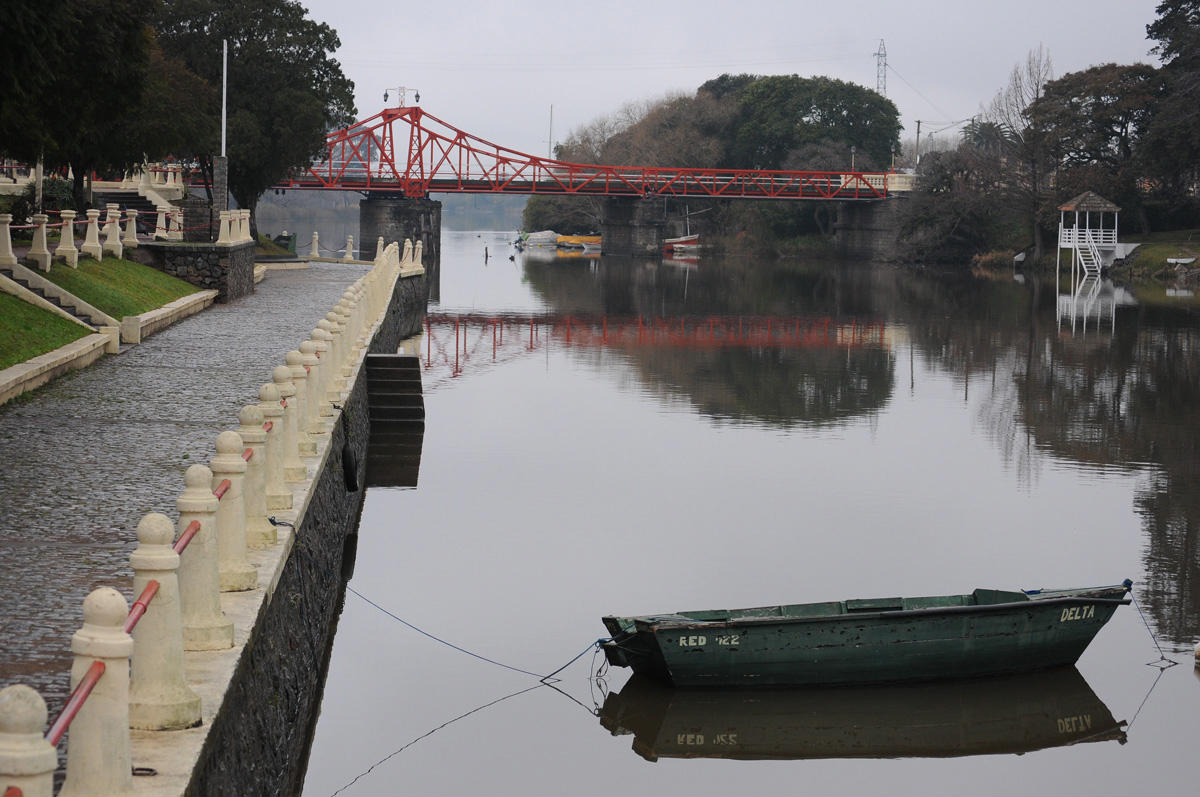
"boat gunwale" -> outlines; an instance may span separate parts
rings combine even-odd
[[[924,607],[926,608],[854,612],[806,617],[792,615],[739,617],[716,620],[699,620],[649,619],[655,616],[633,617],[613,617],[618,621],[627,620],[636,624],[640,623],[654,631],[696,628],[735,627],[747,625],[786,625],[806,623],[855,621],[878,618],[908,618],[947,614],[964,614],[1005,612],[1014,610],[1067,605],[1129,605],[1132,598],[1112,598],[1064,596],[1062,597],[979,605]]]

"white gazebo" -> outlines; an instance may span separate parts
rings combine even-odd
[[[1085,330],[1088,318],[1095,317],[1098,324],[1107,317],[1115,325],[1115,298],[1110,284],[1108,291],[1102,290],[1101,269],[1112,264],[1118,253],[1118,221],[1120,208],[1110,201],[1091,191],[1087,191],[1060,206],[1060,220],[1056,258],[1056,290],[1058,294],[1058,319],[1070,318],[1073,331],[1078,320],[1082,319]],[[1069,252],[1071,272],[1070,291],[1065,293],[1061,291],[1062,254],[1065,249]]]

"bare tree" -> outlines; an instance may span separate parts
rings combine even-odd
[[[1031,123],[1030,109],[1034,102],[1043,96],[1045,84],[1054,78],[1052,61],[1048,51],[1040,44],[1036,49],[1030,50],[1024,62],[1014,66],[1006,86],[995,95],[984,115],[985,120],[999,126],[1013,143],[1010,162],[1014,166],[1013,201],[1019,204],[1030,225],[1034,260],[1040,259],[1045,251],[1040,218],[1046,199],[1049,195],[1049,160],[1045,138],[1041,131]]]

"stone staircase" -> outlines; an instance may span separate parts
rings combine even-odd
[[[0,265],[0,275],[7,277],[39,297],[61,309],[85,325],[95,328],[97,325],[90,316],[82,312],[68,300],[64,301],[52,295],[48,295],[39,287],[33,285],[21,275],[15,272],[12,266]]]
[[[123,212],[130,209],[138,211],[137,229],[140,234],[154,235],[156,223],[157,207],[134,189],[110,189],[103,191],[94,191],[93,196],[93,207],[100,209],[102,213],[100,220],[102,225],[105,219],[103,212],[107,204],[117,204]]]
[[[417,485],[425,424],[425,414],[419,358],[407,355],[369,354],[366,358],[366,373],[370,426],[370,438],[367,456],[367,486],[413,487]]]

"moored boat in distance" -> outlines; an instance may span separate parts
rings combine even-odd
[[[924,597],[867,599],[722,610],[693,611],[631,617],[606,616],[602,619],[612,638],[603,645],[608,662],[677,686],[792,686],[889,683],[975,677],[1024,672],[1073,665],[1118,606],[1129,603],[1130,580],[1118,585],[1064,590],[1012,591],[977,589],[968,594]]]
[[[662,243],[664,251],[689,252],[696,252],[699,248],[699,234],[690,234],[685,236],[663,239]]]

